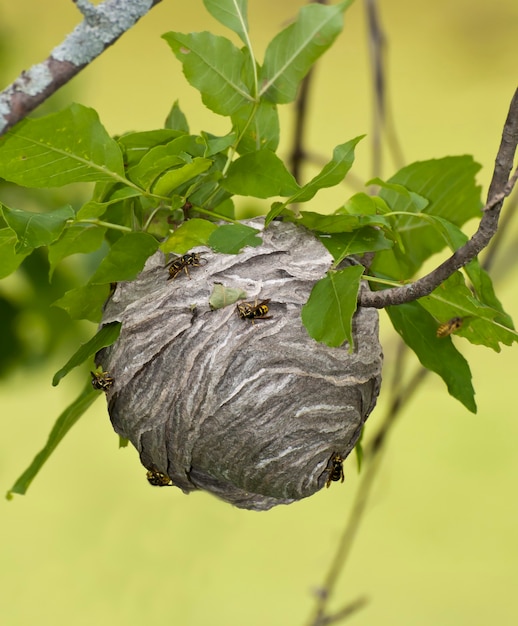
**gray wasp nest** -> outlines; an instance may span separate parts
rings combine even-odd
[[[118,284],[104,311],[103,322],[122,321],[122,329],[118,342],[97,354],[97,360],[115,381],[107,392],[109,412],[115,431],[131,441],[140,454],[142,464],[159,478],[167,477],[186,493],[201,488],[241,508],[264,510],[312,495],[327,483],[341,478],[341,462],[353,449],[365,421],[375,404],[381,380],[382,351],[378,340],[378,318],[375,309],[359,309],[354,318],[355,351],[350,354],[347,345],[333,349],[310,338],[301,321],[301,307],[306,303],[314,283],[325,275],[333,260],[323,245],[308,231],[290,223],[274,222],[262,233],[263,245],[245,248],[239,255],[218,254],[204,248],[195,248],[204,264],[190,267],[170,281],[163,253],[153,255],[135,281]],[[243,291],[251,304],[269,299],[268,319],[243,319],[237,313],[235,303],[213,311],[208,300],[216,284]],[[262,230],[264,221],[257,218],[246,223]]]

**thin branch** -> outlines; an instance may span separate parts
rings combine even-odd
[[[342,572],[346,561],[351,549],[362,519],[369,496],[379,467],[380,455],[376,455],[363,472],[362,476],[348,520],[341,537],[334,557],[322,587],[319,591],[314,614],[309,622],[309,626],[319,626],[325,623],[327,617],[326,608],[330,598],[336,586],[339,576]]]
[[[361,480],[357,490],[351,511],[323,585],[319,590],[315,611],[308,626],[319,626],[332,622],[326,621],[330,617],[326,613],[326,607],[336,587],[338,580],[344,569],[362,521],[374,482],[381,466],[382,454],[386,446],[388,435],[394,425],[396,419],[421,385],[429,371],[421,366],[405,386],[400,388],[393,396],[381,426],[365,450],[369,462],[362,474]]]
[[[307,117],[310,88],[315,69],[312,68],[302,81],[295,105],[295,124],[292,150],[288,158],[292,175],[299,183],[301,176],[301,167],[304,161],[307,157],[304,147],[304,132],[307,122]],[[310,0],[310,3],[327,4],[327,0]]]
[[[331,624],[335,624],[344,620],[350,617],[367,604],[367,599],[364,597],[360,597],[332,615],[322,617],[318,622],[314,622],[311,626],[328,626]]]
[[[487,203],[483,209],[483,215],[477,231],[467,243],[460,248],[448,259],[427,275],[410,284],[395,288],[372,292],[363,289],[359,294],[358,301],[360,306],[379,308],[409,302],[428,295],[456,271],[471,261],[488,245],[498,228],[498,220],[504,199],[511,193],[518,177],[518,168],[509,179],[518,142],[518,89],[513,97],[503,131],[502,140],[497,154],[493,176],[489,190]]]
[[[385,37],[381,27],[377,9],[376,0],[366,0],[365,5],[367,16],[369,46],[374,99],[373,114],[372,147],[372,177],[377,177],[381,176],[382,168],[382,151],[381,138],[384,116],[385,118],[385,77],[383,59],[383,55],[385,43]]]
[[[515,192],[506,204],[506,210],[499,222],[499,228],[486,250],[481,266],[486,271],[490,271],[493,265],[497,252],[500,252],[502,245],[502,240],[509,231],[510,223],[515,216],[518,208],[518,194]],[[516,246],[511,244],[510,248],[516,250]]]
[[[394,124],[386,84],[386,38],[381,23],[377,0],[365,0],[372,79],[374,98],[372,144],[372,156],[373,160],[372,171],[372,177],[382,176],[382,134],[385,135],[386,143],[397,169],[403,168],[404,160],[401,147],[394,128]]]
[[[96,7],[82,0],[75,0],[76,5],[85,16],[85,20],[74,29],[59,46],[54,49],[46,60],[21,73],[20,77],[0,93],[0,135],[4,134],[8,129],[21,120],[70,80],[128,30],[160,0],[107,0]]]
[[[308,103],[311,82],[314,73],[311,69],[301,83],[297,99],[295,105],[295,124],[292,151],[289,156],[290,169],[292,174],[296,181],[300,183],[301,177],[301,167],[303,162],[307,158],[304,147],[304,130],[306,126]]]

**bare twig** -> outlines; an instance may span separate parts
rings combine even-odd
[[[382,453],[386,446],[388,436],[398,416],[420,386],[428,373],[425,368],[420,367],[408,383],[393,395],[386,414],[381,426],[365,450],[365,454],[368,462],[362,476],[348,520],[341,537],[323,585],[319,590],[315,611],[308,626],[320,626],[331,622],[324,621],[330,617],[326,613],[327,604],[336,586],[339,576],[343,571],[362,521],[374,482],[381,465]]]
[[[308,103],[311,84],[315,69],[311,69],[302,81],[295,105],[295,124],[293,141],[293,145],[289,159],[291,172],[295,179],[300,182],[302,163],[307,157],[304,147],[304,132],[307,120]],[[310,0],[310,3],[327,4],[327,0]]]
[[[314,70],[310,70],[301,83],[297,99],[295,105],[295,124],[292,151],[289,156],[289,160],[291,172],[296,181],[300,183],[301,179],[301,167],[303,162],[307,157],[304,148],[304,129],[306,124],[308,103],[308,97]]]
[[[313,623],[311,626],[326,626],[340,622],[350,617],[367,604],[367,599],[364,597],[360,597],[332,615],[325,616],[319,619],[319,621]]]
[[[371,140],[372,146],[372,177],[378,177],[382,175],[382,138],[381,138],[383,122],[385,115],[385,78],[383,62],[383,53],[385,42],[384,34],[382,31],[376,4],[376,0],[365,0],[365,5],[367,16],[369,49],[371,62],[371,72],[373,87],[374,102],[373,109],[373,127]]]
[[[162,0],[107,0],[96,7],[82,0],[76,0],[77,6],[85,16],[85,20],[55,48],[47,59],[25,71],[13,83],[0,93],[0,135],[4,134],[7,130],[22,119],[83,69],[130,28],[157,3]]]
[[[518,195],[515,191],[506,204],[506,210],[499,221],[499,227],[495,235],[486,249],[483,260],[481,264],[484,270],[488,271],[492,268],[497,252],[500,252],[502,247],[502,239],[509,234],[509,227],[512,220],[516,215],[518,207]],[[515,244],[509,247],[514,250],[518,249]]]
[[[382,132],[386,139],[386,144],[392,156],[394,163],[398,169],[403,167],[404,161],[400,144],[395,131],[388,98],[385,76],[386,56],[386,38],[381,23],[378,7],[377,0],[365,0],[365,6],[367,19],[372,81],[374,98],[373,115],[372,150],[372,177],[382,176]]]
[[[335,588],[339,576],[343,570],[361,522],[374,480],[376,476],[380,458],[378,453],[366,467],[363,473],[347,523],[342,534],[327,575],[317,597],[317,602],[314,613],[309,622],[309,626],[319,626],[327,618],[326,609],[328,602]]]
[[[503,131],[502,140],[497,154],[493,176],[488,195],[488,199],[483,211],[483,215],[477,231],[467,243],[454,252],[452,256],[427,275],[412,283],[399,287],[374,292],[362,290],[359,295],[358,301],[360,306],[380,308],[412,301],[425,296],[429,294],[457,270],[464,266],[477,256],[488,244],[497,231],[499,217],[504,199],[511,193],[518,177],[518,170],[509,178],[518,142],[518,89],[513,97]]]

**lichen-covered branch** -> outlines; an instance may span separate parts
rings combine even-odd
[[[128,30],[160,0],[107,0],[97,6],[89,5],[86,17],[63,42],[54,49],[46,60],[21,73],[20,77],[0,93],[0,135],[4,134],[7,130],[26,116],[78,73],[118,39],[122,34]],[[84,3],[76,3],[84,15],[86,10]]]
[[[510,194],[516,183],[518,176],[518,170],[510,177],[518,142],[518,89],[512,98],[508,115],[504,127],[501,143],[497,154],[494,171],[488,194],[487,202],[483,210],[483,215],[478,229],[471,239],[448,259],[427,275],[410,284],[395,288],[374,292],[364,290],[360,292],[358,301],[360,306],[365,307],[383,308],[390,305],[396,305],[406,303],[428,295],[456,271],[474,259],[488,244],[497,231],[499,217],[504,199]]]

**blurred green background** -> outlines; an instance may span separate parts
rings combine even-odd
[[[297,504],[263,513],[240,511],[202,493],[185,496],[175,489],[150,489],[134,449],[119,450],[101,397],[60,446],[25,497],[0,501],[0,623],[6,626],[123,625],[297,625],[305,622],[349,512],[358,479],[353,456],[345,463],[346,481]],[[474,417],[447,395],[443,382],[432,376],[406,409],[392,435],[362,529],[342,577],[334,607],[366,595],[369,604],[349,621],[357,625],[440,626],[514,625],[518,623],[518,504],[516,499],[518,426],[515,398],[517,347],[507,348],[500,354],[455,342],[472,363],[479,413]],[[429,3],[395,0],[379,3],[388,41],[389,87],[396,127],[406,162],[469,152],[485,167],[478,178],[486,193],[508,106],[517,82],[518,4],[513,0],[496,0],[491,3],[445,0]],[[161,127],[173,100],[179,99],[194,131],[226,132],[227,121],[205,111],[197,93],[184,81],[180,67],[160,35],[169,30],[207,30],[229,36],[204,10],[201,0],[181,2],[165,0],[55,97],[51,107],[66,106],[72,99],[97,109],[110,134]],[[317,68],[307,138],[311,149],[327,161],[335,144],[371,130],[372,106],[364,9],[358,0],[347,13],[343,35]],[[80,374],[72,375],[54,390],[49,381],[73,348],[71,344],[46,372],[14,371],[1,385],[0,492],[6,492],[46,440],[54,420],[84,382]],[[65,0],[0,1],[0,74],[6,86],[29,66],[44,59],[80,19],[73,3]],[[250,25],[259,59],[267,43],[303,4],[300,0],[250,0]],[[508,250],[494,268],[499,296],[509,313],[518,321],[518,297],[516,287],[516,225],[511,224],[503,243]],[[359,148],[353,172],[363,180],[372,174],[369,138]],[[395,342],[382,313],[386,382],[390,380]],[[292,130],[292,107],[284,107],[282,155],[289,144]],[[367,438],[382,417],[388,391],[385,387],[367,428]],[[326,194],[323,204],[334,209],[350,190]],[[382,173],[387,177],[394,171],[389,159]]]

